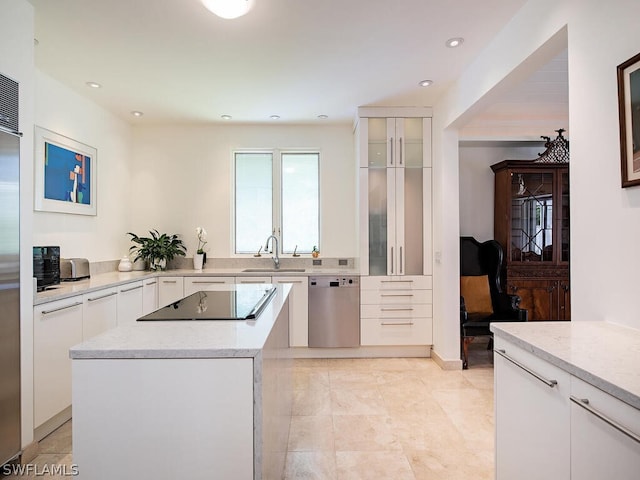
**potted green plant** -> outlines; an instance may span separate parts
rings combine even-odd
[[[181,240],[179,239],[177,234],[161,234],[156,230],[149,230],[150,237],[141,237],[131,232],[126,233],[131,236],[131,241],[135,244],[130,247],[130,252],[136,255],[134,261],[141,259],[148,262],[150,270],[165,270],[167,262],[178,256],[185,256],[186,248]]]

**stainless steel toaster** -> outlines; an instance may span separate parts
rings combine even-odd
[[[74,281],[89,278],[90,274],[89,261],[84,258],[60,258],[60,279],[63,281]]]

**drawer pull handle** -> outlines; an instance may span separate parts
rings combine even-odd
[[[554,388],[558,384],[557,380],[549,380],[525,366],[506,354],[505,350],[501,349],[497,349],[493,351],[498,354],[507,360],[523,370],[534,377],[541,381],[551,388]]]
[[[145,284],[149,286],[151,285],[154,285],[158,282],[154,281],[151,281],[147,283]]]
[[[415,295],[413,294],[384,294],[384,293],[380,295],[383,297],[412,297]]]
[[[88,301],[91,302],[103,299],[117,294],[117,292],[112,292],[100,296],[91,298],[87,298]]]
[[[162,280],[162,283],[171,284],[176,284],[177,282],[177,280]]]
[[[594,415],[609,425],[625,435],[634,441],[640,444],[640,436],[630,430],[624,426],[600,412],[591,406],[588,399],[581,399],[571,395],[570,398],[571,402],[572,402],[586,410]]]
[[[142,288],[142,285],[138,285],[138,286],[132,287],[125,289],[123,289],[119,292],[124,293],[136,290]]]
[[[47,315],[56,312],[68,309],[74,307],[83,305],[82,304],[82,302],[75,302],[75,303],[68,305],[49,310],[44,310],[40,313],[43,315]]]
[[[194,281],[191,283],[196,284],[224,284],[225,282],[221,280],[219,281]]]
[[[381,311],[413,311],[414,309],[410,307],[404,307],[394,308],[390,307],[386,308],[385,307],[381,308]]]
[[[300,284],[304,282],[302,281],[284,281],[278,280],[274,283],[281,284]]]
[[[268,283],[265,281],[241,281],[241,284],[263,284]]]
[[[409,326],[414,325],[414,322],[381,322],[380,324],[383,326]]]

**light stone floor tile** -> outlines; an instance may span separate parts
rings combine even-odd
[[[400,451],[394,452],[382,451],[384,452],[336,452],[337,476],[338,480],[376,480],[380,479],[407,480],[415,480],[414,474],[406,456]]]
[[[331,389],[331,410],[333,415],[386,415],[387,409],[383,398],[377,388],[355,388],[337,387]]]
[[[293,416],[291,422],[288,445],[288,451],[334,451],[334,438],[332,416],[328,415],[317,415],[315,416]]]
[[[484,341],[471,344],[468,371],[444,371],[429,358],[373,359],[295,359],[293,368],[294,392],[293,411],[284,479],[352,480],[361,479],[384,480],[491,480],[494,474],[493,365]],[[40,454],[32,463],[39,465],[67,465],[67,473],[72,467],[71,421],[40,442]],[[4,477],[8,479],[43,478],[25,475]],[[44,478],[68,478],[50,476]]]
[[[401,450],[402,448],[397,436],[394,432],[392,419],[386,415],[334,415],[333,419],[336,451],[358,451],[363,452],[378,451]]]

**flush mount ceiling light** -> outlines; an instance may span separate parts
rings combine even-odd
[[[135,117],[140,117],[144,115],[144,113],[140,111],[132,111],[131,114],[132,115]]]
[[[464,43],[464,39],[461,37],[454,37],[456,38],[451,38],[449,39],[445,42],[446,46],[450,48],[454,48],[458,47]]]
[[[433,81],[431,80],[423,80],[419,82],[419,84],[420,86],[425,87],[429,86],[433,84]]]
[[[90,81],[86,82],[86,85],[92,88],[97,88],[95,89],[101,88],[101,84],[100,84],[96,82],[95,82]]]
[[[210,11],[221,18],[228,19],[233,19],[245,15],[253,6],[255,0],[201,0],[202,4]]]

